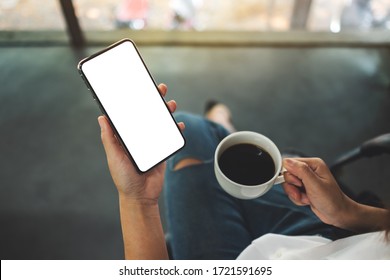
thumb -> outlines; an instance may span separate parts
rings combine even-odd
[[[101,129],[101,137],[102,141],[107,157],[115,157],[122,153],[123,152],[118,140],[115,136],[110,126],[106,117],[104,116],[99,116],[98,121],[99,124]]]
[[[314,184],[314,183],[318,182],[318,177],[315,172],[311,169],[309,165],[305,162],[289,158],[285,158],[287,159],[284,159],[284,167],[293,175],[297,177],[302,181],[305,186]]]

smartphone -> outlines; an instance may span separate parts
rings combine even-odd
[[[164,99],[160,94],[156,84],[139,53],[134,42],[129,39],[124,39],[80,61],[78,65],[79,72],[104,115],[106,115],[117,137],[130,158],[141,173],[146,172],[180,150],[185,144],[185,140]]]

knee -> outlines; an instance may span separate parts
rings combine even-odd
[[[175,171],[177,171],[184,168],[201,164],[204,163],[200,160],[195,158],[185,158],[176,163],[176,164],[173,169]]]

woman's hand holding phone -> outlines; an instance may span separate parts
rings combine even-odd
[[[176,124],[171,114],[176,110],[176,103],[172,101],[166,102],[158,94],[165,96],[168,88],[164,85],[156,86],[154,81],[133,41],[129,39],[124,39],[80,61],[78,65],[78,71],[104,114],[98,118],[101,129],[101,136],[106,154],[110,172],[119,194],[121,222],[125,253],[126,259],[164,259],[168,258],[163,229],[161,224],[158,201],[162,188],[165,169],[165,160],[185,146],[185,140],[180,130],[184,129],[184,124]]]
[[[147,172],[143,173],[138,172],[136,168],[132,162],[116,137],[105,116],[100,116],[98,120],[101,130],[101,136],[105,151],[110,172],[119,194],[121,222],[125,256],[126,259],[168,259],[168,255],[158,207],[158,199],[162,190],[165,168],[165,162],[159,164]],[[169,110],[173,113],[176,109],[176,102],[172,100],[167,103]],[[166,85],[160,84],[158,88],[162,96],[166,96],[167,90]],[[178,123],[179,129],[184,130],[184,123]],[[139,104],[139,106],[147,106],[147,104]]]
[[[119,193],[120,197],[133,201],[134,203],[147,204],[157,204],[158,199],[162,189],[163,180],[165,169],[165,162],[160,164],[151,170],[145,173],[138,172],[132,162],[129,158],[116,137],[105,116],[101,116],[97,119],[101,128],[101,137],[104,147],[110,172],[116,187]],[[172,100],[166,103],[167,104],[172,114],[176,109],[176,102]],[[158,87],[162,96],[165,96],[167,92],[167,86],[161,83]],[[179,123],[180,130],[184,129],[184,123]],[[139,104],[139,106],[147,106],[147,104]]]

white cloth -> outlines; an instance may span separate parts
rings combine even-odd
[[[238,257],[238,259],[246,260],[263,259],[312,259],[316,260],[325,259],[343,259],[350,260],[354,259],[365,260],[377,260],[390,259],[390,241],[386,241],[384,232],[373,232],[352,236],[334,241],[318,236],[288,236],[276,234],[267,234],[253,241]]]

